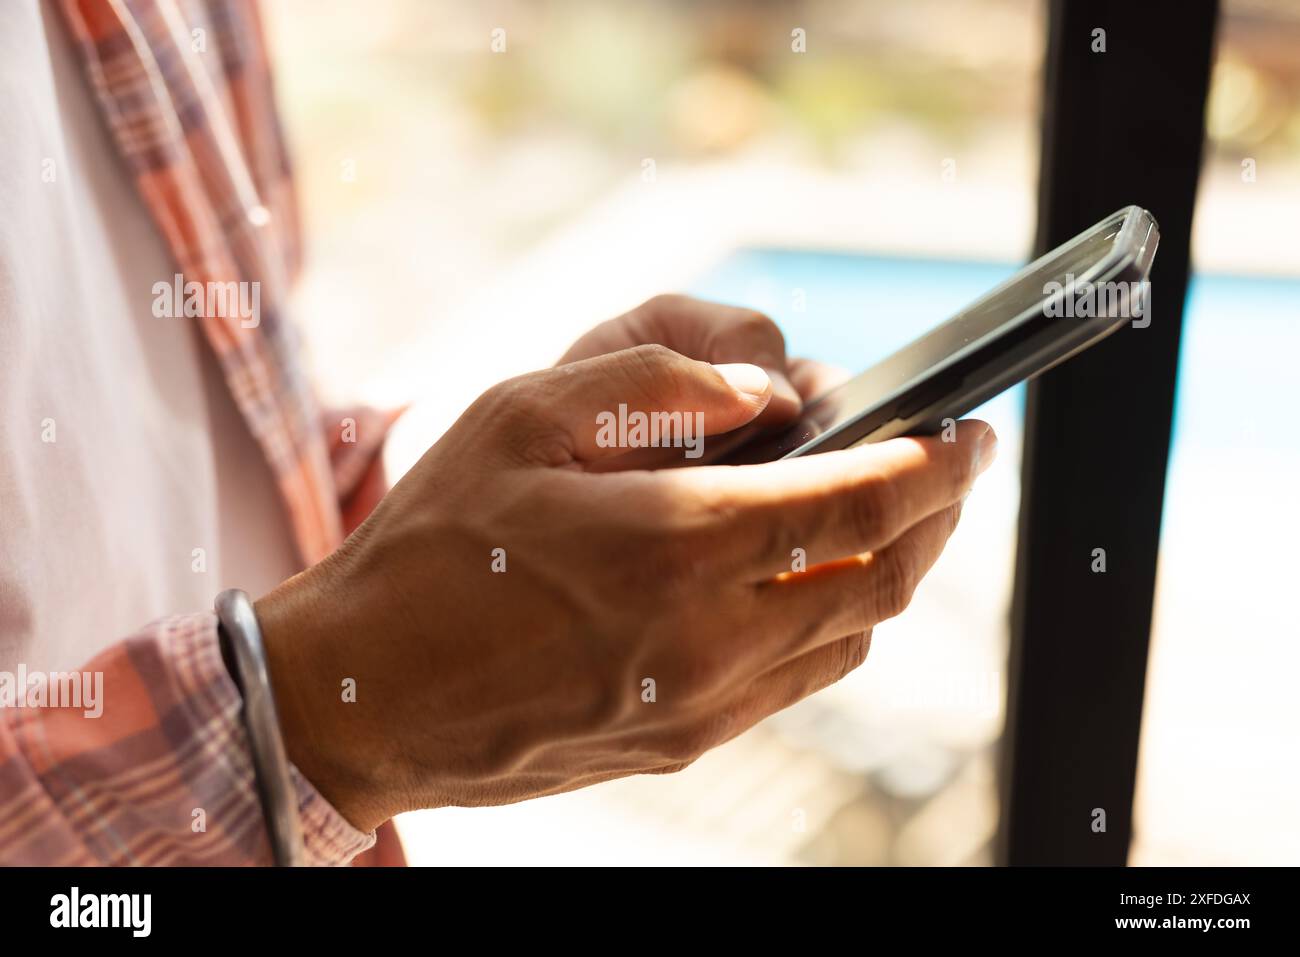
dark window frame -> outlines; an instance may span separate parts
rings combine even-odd
[[[1204,138],[1204,115],[1219,7],[1218,0],[1049,0],[1036,251],[1045,252],[1123,205],[1134,203],[1153,211],[1162,233],[1151,280],[1153,306],[1149,328],[1129,328],[1030,384],[1027,392],[1020,514],[1008,668],[1007,720],[1001,755],[1001,818],[995,853],[1000,864],[1127,864],[1158,553],[1184,302],[1189,271],[1190,234]],[[1092,571],[1095,548],[1105,549],[1106,572]],[[1105,30],[1105,52],[1094,51],[1096,29]],[[1105,811],[1105,831],[1096,830],[1097,810]]]

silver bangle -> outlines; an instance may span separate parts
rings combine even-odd
[[[232,676],[242,692],[244,704],[243,713],[257,785],[276,866],[303,866],[305,859],[304,843],[296,793],[276,711],[261,632],[250,597],[240,589],[229,589],[219,594],[215,602],[219,639],[232,667]]]

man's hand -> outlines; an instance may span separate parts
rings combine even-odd
[[[793,421],[804,404],[848,378],[844,371],[804,358],[787,358],[783,334],[771,318],[755,310],[701,300],[678,294],[664,294],[652,298],[629,312],[598,325],[575,342],[556,365],[594,357],[644,345],[662,345],[686,357],[719,364],[741,364],[757,366],[765,372],[770,383],[770,400],[754,420],[768,429]],[[663,449],[638,449],[604,460],[599,467],[604,471],[696,464]]]
[[[559,361],[560,365],[643,345],[661,345],[690,358],[712,363],[748,363],[764,369],[772,381],[772,400],[757,420],[768,426],[792,420],[809,395],[801,395],[792,383],[791,360],[787,360],[784,338],[778,326],[768,316],[754,310],[696,299],[685,295],[667,294],[656,296],[627,313],[600,324],[577,340]]]
[[[422,807],[508,803],[636,773],[674,771],[761,720],[835,681],[862,662],[875,624],[902,611],[952,531],[971,483],[993,458],[996,442],[986,423],[962,422],[955,443],[912,438],[756,466],[601,472],[600,463],[621,451],[598,443],[597,414],[609,410],[702,411],[710,432],[736,428],[767,407],[771,397],[738,391],[714,367],[663,348],[643,345],[507,381],[485,393],[399,483],[337,553],[257,602],[290,757],[333,804],[358,827],[368,830],[400,811]],[[807,556],[807,572],[791,572],[796,548]],[[355,681],[355,701],[343,700],[347,679]],[[738,348],[719,358],[757,357]]]

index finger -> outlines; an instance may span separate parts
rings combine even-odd
[[[722,553],[731,555],[744,575],[756,582],[790,570],[799,548],[807,567],[883,548],[914,525],[960,500],[996,454],[996,437],[989,424],[975,419],[957,423],[954,442],[935,436],[900,438],[850,449],[755,465],[707,467],[676,473],[676,479],[689,487],[708,515],[703,524],[723,541]]]

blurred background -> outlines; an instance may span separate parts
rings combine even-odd
[[[387,453],[395,473],[409,466],[479,391],[504,377],[549,364],[585,329],[661,291],[683,291],[764,309],[783,326],[791,351],[857,370],[893,350],[1009,275],[1029,256],[1034,227],[1045,10],[1040,0],[513,2],[281,0],[264,5],[304,211],[309,264],[297,301],[315,376],[325,397],[387,403],[417,399]],[[1294,356],[1300,333],[1300,7],[1288,0],[1225,0],[1213,83],[1165,513],[1131,862],[1137,864],[1300,864],[1299,629],[1289,602],[1300,526],[1293,498],[1300,467],[1300,436],[1280,413],[1294,400]],[[999,431],[1002,452],[964,513],[961,529],[903,617],[878,627],[867,667],[671,777],[640,777],[508,808],[419,812],[398,819],[413,863],[657,863],[990,864],[1016,519],[1023,388],[979,410]]]

